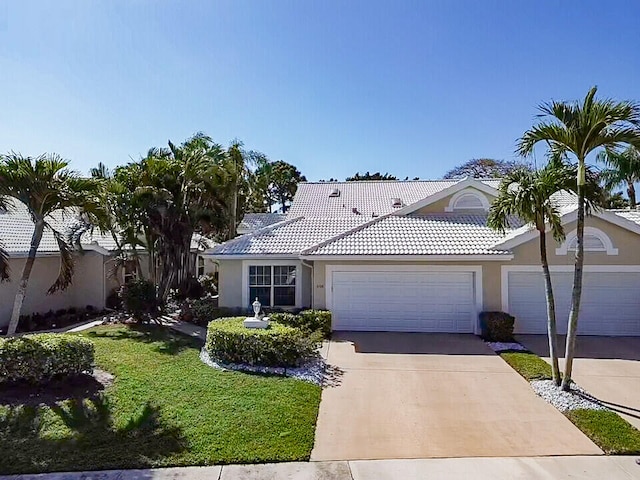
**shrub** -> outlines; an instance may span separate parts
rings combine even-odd
[[[198,277],[198,281],[204,290],[204,294],[212,295],[216,295],[218,291],[217,288],[217,273],[209,273]]]
[[[499,342],[509,342],[513,341],[513,334],[515,318],[507,313],[498,311],[499,312],[484,312],[480,313],[480,320],[483,338],[488,341]]]
[[[6,382],[17,382],[42,383],[55,378],[75,376],[92,371],[94,359],[94,346],[92,342],[83,337],[62,334],[44,333],[4,339],[0,339],[0,384]]]
[[[181,306],[181,320],[193,323],[201,326],[205,326],[211,321],[221,318],[237,316],[242,314],[244,309],[238,308],[234,308],[218,307],[218,298],[209,297],[205,297],[200,299],[184,302]]]
[[[120,290],[119,295],[122,301],[124,309],[133,316],[136,320],[144,320],[150,315],[157,312],[158,307],[156,299],[155,287],[152,282],[142,279],[137,279],[123,285]]]
[[[206,349],[212,358],[225,363],[240,363],[254,365],[277,367],[294,367],[300,365],[305,359],[315,355],[320,338],[316,335],[309,335],[296,328],[272,322],[268,329],[248,329],[243,326],[243,317],[222,319],[209,323],[206,344]]]
[[[330,311],[316,310],[303,310],[297,314],[287,313],[274,313],[269,315],[269,319],[281,324],[301,329],[303,332],[310,333],[318,332],[324,338],[328,338],[331,334],[331,321],[332,319]]]

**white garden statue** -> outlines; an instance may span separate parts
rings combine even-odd
[[[247,317],[243,323],[246,328],[257,328],[264,329],[269,326],[269,322],[268,317],[264,317],[260,314],[262,306],[257,297],[252,305],[254,313],[254,317]]]

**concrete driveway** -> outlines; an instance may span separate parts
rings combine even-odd
[[[573,374],[574,381],[613,410],[619,413],[632,424],[640,429],[640,337],[612,337],[580,336],[577,340],[577,354],[574,361]],[[548,359],[548,348],[546,335],[520,335],[517,339],[533,352]],[[560,340],[561,352],[564,353],[565,336],[561,336]]]
[[[324,388],[311,460],[343,460],[447,457],[568,455],[601,454],[600,449],[588,439],[560,413],[535,395],[527,383],[474,335],[440,334],[370,333],[342,333],[329,343],[328,362],[342,373],[335,378],[336,385]]]

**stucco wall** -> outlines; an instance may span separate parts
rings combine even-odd
[[[82,307],[89,305],[99,308],[104,308],[103,256],[94,252],[86,252],[76,257],[74,278],[72,285],[65,290],[48,296],[47,291],[57,277],[59,266],[59,257],[37,257],[30,277],[26,295],[23,305],[22,314],[37,313],[69,307]],[[9,322],[19,280],[26,259],[10,258],[11,279],[9,283],[0,284],[0,325],[5,325]]]
[[[640,265],[640,235],[634,233],[596,217],[591,216],[586,218],[585,225],[602,230],[611,240],[614,247],[618,249],[618,255],[608,255],[604,252],[585,252],[585,264],[600,265]],[[513,248],[515,257],[511,264],[534,265],[540,264],[539,241],[537,237],[531,241]],[[566,255],[556,255],[556,249],[560,246],[549,232],[547,236],[548,254],[549,263],[553,265],[574,265],[574,252],[570,252]],[[576,221],[564,226],[565,234],[568,234],[576,228]]]
[[[238,307],[242,306],[242,260],[221,260],[219,263],[219,305],[225,307]]]

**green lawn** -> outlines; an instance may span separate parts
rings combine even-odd
[[[528,352],[503,352],[499,354],[508,364],[528,381],[537,380],[544,380],[552,378],[551,366],[546,362],[535,354]]]
[[[640,432],[628,422],[613,411],[583,410],[573,410],[564,414],[584,433],[607,454],[630,455],[640,454]]]
[[[45,405],[30,406],[0,401],[0,474],[16,473],[232,463],[307,460],[311,452],[321,388],[298,380],[215,370],[199,362],[199,346],[186,337],[167,332],[161,327],[119,327],[101,327],[82,334],[95,342],[97,366],[115,375],[115,383],[98,396],[52,401]]]

